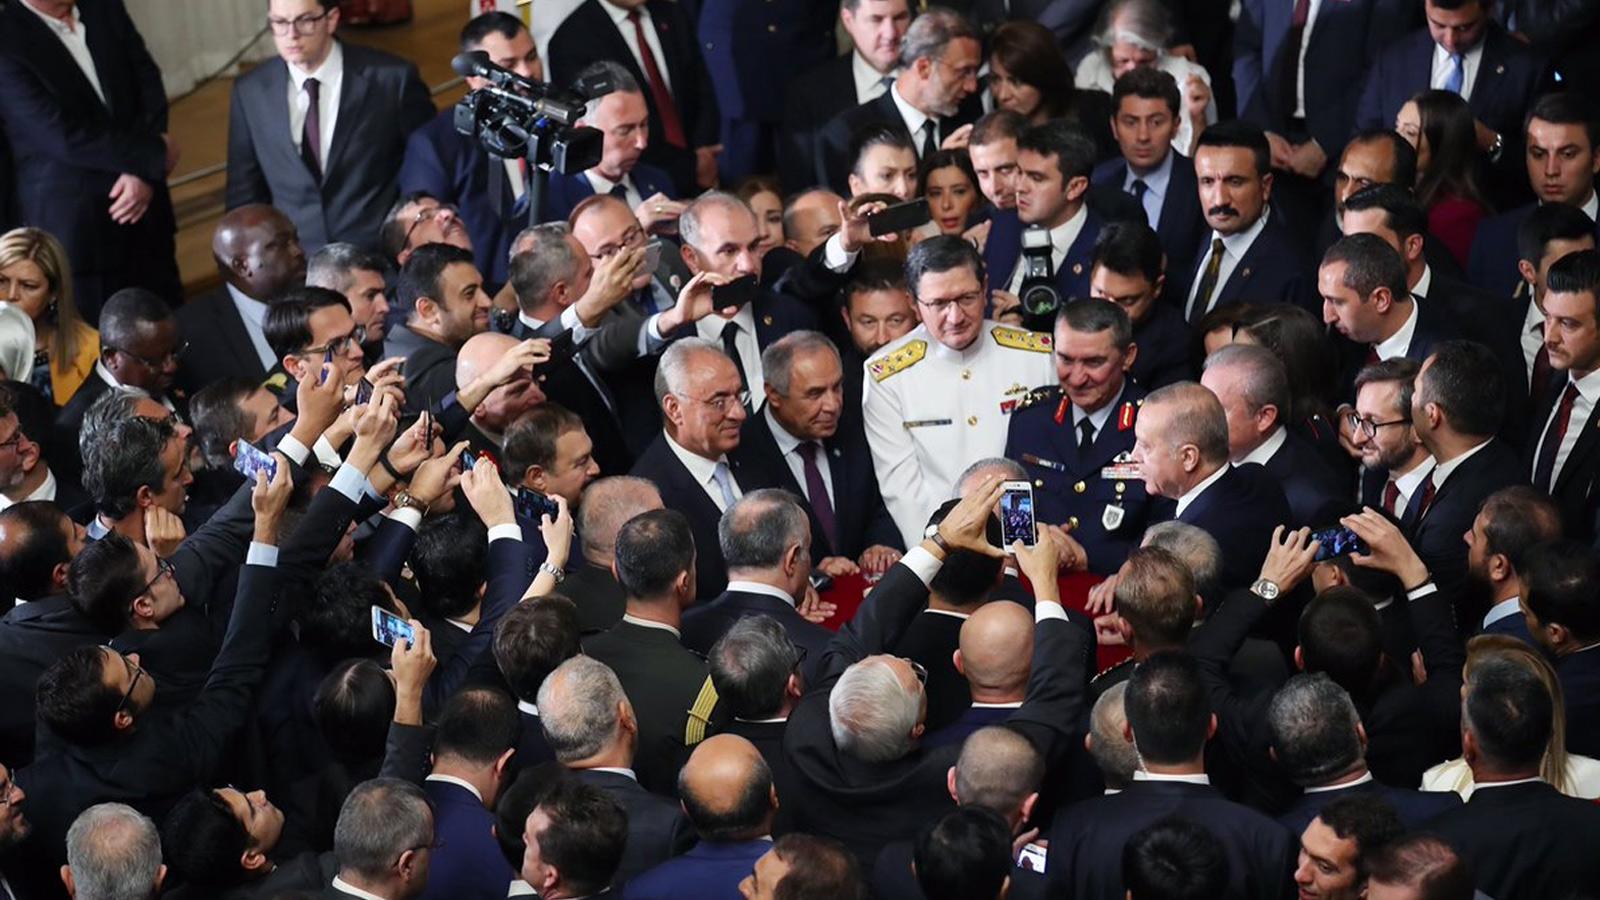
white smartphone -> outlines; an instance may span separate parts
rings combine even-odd
[[[1036,543],[1036,526],[1032,485],[1027,481],[1007,481],[1002,484],[1003,491],[1000,503],[1003,540],[1007,548],[1019,541],[1030,547]]]
[[[393,647],[398,642],[404,640],[409,647],[414,637],[414,630],[407,621],[376,605],[372,605],[371,610],[372,633],[375,640],[387,646]]]
[[[1046,873],[1047,853],[1045,848],[1035,843],[1028,843],[1022,848],[1016,863],[1017,867],[1029,871],[1042,874]]]

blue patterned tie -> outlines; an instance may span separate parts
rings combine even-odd
[[[1460,54],[1451,54],[1452,68],[1447,77],[1443,89],[1461,96],[1464,83],[1464,56]]]

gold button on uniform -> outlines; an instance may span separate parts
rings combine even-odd
[[[1086,484],[1084,481],[1080,481],[1074,484],[1073,489],[1076,493],[1083,494],[1086,490]]]
[[[1037,488],[1041,488],[1045,485],[1042,479],[1036,479],[1033,485]]]
[[[961,373],[961,378],[964,380],[970,380],[972,376],[972,373],[970,369],[963,369]]]
[[[1079,524],[1079,520],[1077,516],[1072,516],[1068,519],[1069,530],[1074,530],[1078,528]]]
[[[1125,489],[1125,483],[1122,481],[1116,481],[1114,490],[1115,488],[1116,493],[1120,494],[1124,493]]]
[[[974,415],[968,417],[967,422],[968,426],[976,426],[978,419],[978,417]]]

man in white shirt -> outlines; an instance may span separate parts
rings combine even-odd
[[[1402,357],[1416,358],[1427,353],[1432,341],[1432,335],[1418,341],[1421,303],[1414,299],[1408,288],[1404,261],[1394,249],[1376,235],[1359,234],[1344,237],[1328,251],[1318,271],[1318,288],[1322,298],[1323,321],[1356,345],[1366,363]]]
[[[1544,305],[1546,347],[1555,376],[1550,390],[1537,400],[1527,443],[1530,448],[1532,486],[1559,498],[1568,537],[1583,540],[1593,534],[1593,518],[1600,502],[1592,483],[1600,464],[1600,434],[1590,436],[1600,421],[1596,416],[1600,398],[1600,314],[1596,314],[1600,295],[1600,251],[1589,249],[1570,254],[1550,267]]]
[[[579,79],[602,77],[612,84],[612,91],[589,102],[578,124],[600,130],[603,136],[602,155],[596,165],[582,172],[569,175],[552,174],[544,202],[543,220],[567,219],[576,205],[586,196],[605,193],[621,198],[633,211],[648,234],[672,233],[685,204],[674,199],[678,194],[667,171],[641,161],[652,140],[648,105],[641,86],[623,65],[603,60],[586,67]]]
[[[1554,371],[1544,339],[1544,307],[1549,269],[1559,260],[1576,251],[1596,249],[1594,222],[1575,207],[1562,203],[1546,203],[1531,211],[1517,229],[1519,279],[1517,292],[1511,301],[1523,311],[1518,336],[1530,387],[1529,399],[1537,403],[1549,389]]]
[[[1100,230],[1100,219],[1087,208],[1086,197],[1095,158],[1094,144],[1080,131],[1065,123],[1051,123],[1029,129],[1018,139],[1018,177],[1016,183],[1016,212],[995,212],[985,247],[985,260],[991,285],[1004,285],[1007,292],[1020,295],[1027,267],[1022,250],[1024,228],[1035,228],[1048,230],[1050,267],[1061,299],[1088,296],[1093,246]]]

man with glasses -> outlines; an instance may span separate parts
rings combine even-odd
[[[1361,501],[1363,505],[1381,509],[1397,519],[1406,511],[1412,498],[1434,467],[1434,460],[1418,438],[1411,420],[1413,385],[1418,369],[1416,361],[1401,357],[1364,367],[1356,377],[1355,405],[1344,410],[1350,443],[1362,466]]]
[[[0,511],[24,501],[54,501],[64,510],[80,511],[88,499],[76,482],[58,478],[47,459],[44,442],[49,440],[55,411],[50,401],[28,386],[12,382],[0,387]]]
[[[293,223],[283,213],[267,205],[253,204],[228,211],[219,222],[212,239],[212,254],[224,284],[179,308],[178,321],[185,334],[202,337],[183,361],[179,382],[191,395],[220,378],[232,376],[248,378],[259,383],[276,367],[278,360],[265,335],[263,323],[269,307],[287,291],[304,285],[306,260]]]
[[[674,200],[678,193],[667,171],[640,160],[650,145],[649,111],[641,87],[626,68],[614,62],[602,61],[588,65],[579,78],[602,76],[614,86],[610,93],[589,101],[579,124],[597,129],[603,133],[602,157],[596,165],[581,173],[551,174],[541,220],[565,220],[584,198],[602,193],[622,199],[634,212],[647,234],[673,233],[685,203]]]
[[[279,58],[257,67],[234,81],[228,139],[226,205],[231,208],[253,203],[273,204],[287,213],[310,251],[337,240],[369,246],[397,192],[396,181],[408,135],[435,116],[433,104],[414,64],[372,49],[334,40],[341,13],[333,0],[269,0],[267,17]]]
[[[929,513],[953,493],[958,475],[973,460],[1003,455],[1011,412],[1032,389],[1055,382],[1051,337],[1001,325],[983,318],[987,295],[984,264],[973,246],[957,236],[935,236],[915,246],[906,264],[907,279],[922,324],[881,349],[867,360],[863,404],[865,426],[883,499],[908,548],[917,545]]]
[[[284,390],[289,396],[294,393],[293,385],[306,378],[314,378],[320,382],[330,379],[350,388],[367,374],[363,344],[366,340],[366,328],[356,323],[344,296],[328,289],[307,287],[293,291],[286,295],[269,310],[265,321],[265,331],[278,363],[293,382]]]

